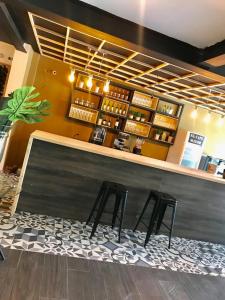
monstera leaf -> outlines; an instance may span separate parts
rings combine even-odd
[[[7,117],[8,121],[13,123],[19,120],[23,121],[27,123],[34,123],[43,121],[42,116],[46,116],[48,115],[47,111],[50,106],[49,100],[35,101],[31,101],[38,97],[40,93],[33,93],[36,87],[29,86],[25,86],[14,91],[8,101],[6,106],[0,111],[0,124],[1,122],[1,116]]]

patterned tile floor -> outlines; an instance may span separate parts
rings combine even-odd
[[[0,212],[0,244],[4,247],[29,251],[57,254],[102,261],[115,262],[125,264],[133,264],[145,267],[151,267],[155,268],[199,274],[219,276],[225,277],[225,245],[214,244],[210,243],[184,239],[185,238],[173,238],[172,243],[172,248],[168,250],[168,237],[161,235],[153,236],[146,249],[142,247],[146,233],[138,232],[134,233],[130,230],[123,230],[122,240],[121,244],[117,244],[117,229],[113,230],[108,226],[99,225],[95,236],[91,241],[89,238],[91,227],[82,222],[68,219],[54,218],[49,216],[32,214],[27,212],[20,212],[11,217],[9,213]]]

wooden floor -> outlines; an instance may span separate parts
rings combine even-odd
[[[193,299],[198,300],[210,300],[225,299],[225,279],[216,277],[208,276],[190,275],[190,274],[153,269],[149,268],[129,266],[125,265],[99,262],[73,258],[13,250],[4,250],[8,259],[4,262],[0,262],[0,300],[84,300],[145,300],[189,300]]]

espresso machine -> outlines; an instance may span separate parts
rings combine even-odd
[[[89,140],[90,143],[99,144],[97,145],[102,145],[104,142],[106,135],[106,129],[102,127],[98,127],[98,125],[94,130]]]

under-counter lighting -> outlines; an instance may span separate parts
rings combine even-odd
[[[106,94],[107,92],[108,94],[109,90],[110,81],[108,80],[107,79],[104,85],[103,90]]]
[[[93,85],[93,75],[90,75],[89,74],[88,79],[86,84],[88,89],[91,89]]]
[[[204,123],[208,124],[211,120],[211,111],[208,111],[208,112],[204,118]]]
[[[217,126],[220,127],[222,127],[224,124],[224,115],[221,115],[217,122]]]
[[[195,108],[191,113],[191,117],[192,119],[196,119],[198,115],[197,108],[197,106],[195,106]]]
[[[73,83],[75,80],[75,70],[73,69],[71,69],[69,77],[69,82]]]

